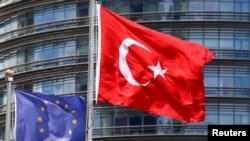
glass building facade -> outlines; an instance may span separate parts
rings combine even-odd
[[[170,118],[145,113],[129,108],[114,106],[107,103],[99,103],[94,105],[93,134],[93,139],[105,141],[112,140],[139,140],[171,140],[175,141],[182,140],[206,140],[207,130],[207,124],[250,124],[250,4],[250,0],[103,0],[98,2],[109,9],[145,26],[161,32],[173,35],[182,39],[196,42],[201,44],[212,50],[215,54],[214,60],[207,65],[204,71],[204,82],[206,90],[206,118],[204,122],[187,124]],[[6,90],[5,73],[7,69],[13,69],[15,72],[13,87],[27,91],[42,92],[47,94],[64,95],[81,95],[85,97],[87,92],[89,35],[89,0],[64,0],[60,1],[34,0],[0,0],[0,140],[4,140],[6,104]],[[13,132],[14,124],[11,124],[12,130],[9,132]],[[14,108],[13,111],[12,116],[14,116]]]

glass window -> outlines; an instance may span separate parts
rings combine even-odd
[[[249,111],[247,107],[248,106],[237,106],[235,110],[235,117],[234,121],[235,119],[234,123],[237,124],[249,124]]]
[[[208,111],[206,117],[205,122],[208,124],[218,124],[219,120],[218,122],[219,116],[217,112],[217,114],[213,114],[209,112]]]
[[[136,12],[143,12],[143,6],[142,2],[137,2],[140,0],[137,0],[136,3],[131,3],[130,7],[131,11],[131,12],[135,13]]]
[[[34,24],[33,20],[34,22],[34,16],[33,11],[29,12],[28,12],[25,14],[26,18],[26,25],[28,26],[29,25],[33,25]]]
[[[233,105],[229,104],[221,104],[219,108],[220,108],[219,111],[220,109],[219,114],[219,123],[222,124],[233,124],[234,122],[233,109]]]
[[[63,20],[65,17],[64,12],[64,8],[62,7],[56,7],[55,10],[55,20]]]
[[[76,6],[74,5],[68,5],[65,9],[65,19],[69,19],[76,18]]]
[[[198,0],[190,0],[189,5],[189,11],[203,11],[203,2]]]
[[[186,0],[173,0],[174,8],[173,7],[174,11],[188,11],[189,7],[190,8],[188,4],[188,1]]]
[[[1,93],[0,96],[0,105],[3,105],[4,95],[2,90],[0,93]]]
[[[40,48],[35,48],[34,51],[34,61],[38,61],[42,60],[42,49]]]
[[[234,34],[235,42],[235,48],[238,50],[249,50],[250,48],[250,43],[249,43],[250,41],[249,36],[250,38],[249,31],[238,29],[236,29]]]
[[[215,76],[205,76],[204,83],[205,81],[205,86],[208,87],[218,87],[218,75],[217,77]]]
[[[43,13],[41,12],[37,13],[35,13],[34,18],[34,24],[40,24],[44,22],[43,15]]]
[[[213,0],[209,1],[204,1],[204,11],[206,12],[205,15],[205,19],[218,19],[218,13],[217,13],[219,10],[219,2],[216,0],[213,1]]]
[[[73,78],[68,78],[64,80],[64,89],[65,91],[63,92],[68,93],[74,93],[75,91],[75,79]]]
[[[9,56],[10,55],[6,55],[4,58],[4,67],[6,68],[10,67]]]
[[[0,23],[0,34],[3,34],[4,32],[4,28],[3,24],[1,25]]]
[[[215,39],[211,39],[204,37],[205,38],[204,41],[204,45],[209,48],[212,49],[218,49],[218,42],[219,42],[217,37],[217,39],[213,38]]]
[[[218,0],[211,0],[207,1],[204,1],[204,11],[214,12],[218,12],[219,10],[219,4]]]
[[[53,85],[53,93],[56,95],[63,94],[64,90],[63,92],[63,81],[61,80],[54,80]]]
[[[52,81],[44,81],[42,84],[42,92],[45,94],[49,94],[49,95],[53,94],[53,86],[52,88],[53,84],[52,86]]]
[[[234,123],[237,124],[241,124],[242,122],[242,116],[240,115],[235,115],[235,118],[234,121],[235,119]]]
[[[11,29],[11,24],[12,23],[9,22],[5,23],[4,30],[4,32],[9,32]]]
[[[88,44],[89,40],[88,42],[88,37],[84,37],[77,40],[77,54],[81,54],[88,53]]]
[[[97,128],[101,127],[101,116],[100,118],[101,113],[99,109],[95,108],[92,110],[94,110],[93,114],[94,112],[94,117],[93,115],[94,119],[93,128]]]
[[[32,91],[33,90],[33,86],[32,83],[25,83],[23,86],[24,90],[28,91]]]
[[[238,12],[249,12],[249,1],[245,0],[238,0],[236,1],[235,2],[235,11]]]
[[[0,140],[4,140],[5,132],[5,127],[0,127]]]
[[[17,19],[13,19],[11,22],[11,30],[13,30],[17,29]]]
[[[233,38],[221,38],[219,41],[219,45],[221,49],[233,49],[234,46],[234,42]]]
[[[233,122],[233,117],[232,112],[228,113],[226,112],[222,112],[224,113],[220,113],[219,119],[219,123],[222,124],[232,124]]]
[[[42,83],[34,83],[33,86],[33,91],[36,92],[42,92],[40,93],[44,92],[42,90]]]
[[[161,12],[169,12],[174,10],[173,7],[173,1],[171,0],[167,0],[159,2],[158,7],[158,11]],[[168,13],[164,13],[161,15],[161,19],[163,20],[172,18],[172,16]]]
[[[18,28],[21,28],[26,26],[26,20],[23,15],[19,17],[18,20]]]
[[[242,122],[242,124],[249,124],[250,123],[249,116],[250,116],[249,111],[247,115],[243,115],[241,118]]]
[[[87,91],[87,75],[79,74],[77,75],[76,76],[76,90],[79,91]]]
[[[34,48],[30,47],[29,48],[25,48],[24,50],[25,54],[24,52],[25,62],[30,62],[34,60],[35,52],[34,50],[33,52]]]
[[[235,82],[235,87],[238,88],[249,88],[250,85],[249,80],[250,74],[244,73],[237,73],[236,71],[235,78],[235,80],[234,84]]]
[[[158,134],[162,133],[166,133],[170,134],[173,133],[173,119],[168,117],[162,116],[158,116],[160,117],[157,117],[156,125],[159,126],[156,130]]]
[[[54,57],[63,57],[64,55],[64,44],[62,43],[55,43],[54,46]]]
[[[240,39],[235,39],[235,49],[237,50],[241,50],[242,43]]]
[[[243,39],[242,42],[242,50],[250,50],[250,39]]]
[[[48,9],[45,9],[44,12],[44,22],[50,22],[54,21],[54,14],[52,8]]]
[[[220,1],[220,11],[223,12],[233,12],[234,10],[234,5],[233,1],[229,0],[231,1],[226,0],[228,1]]]
[[[46,22],[50,22],[58,20],[69,19],[76,18],[77,16],[76,5],[67,5],[63,6],[58,6],[47,8],[42,8],[38,9],[38,8],[35,10],[36,12],[34,16],[34,23],[37,24]]]
[[[143,122],[143,125],[156,125],[157,124],[157,120],[155,116],[154,115],[144,114],[142,118]],[[148,127],[144,126],[143,128],[143,132],[147,134],[154,133],[155,133],[156,129],[157,128],[152,127]]]
[[[191,38],[188,40],[202,45],[203,43],[203,39],[199,39],[195,38],[197,39],[193,38]]]
[[[248,2],[242,4],[242,12],[250,12],[250,7],[249,9],[250,5],[249,3],[250,3],[250,2],[247,3]]]
[[[0,68],[1,70],[5,68],[4,65],[4,58],[2,57],[0,57]]]
[[[17,56],[16,52],[13,52],[10,57],[10,66],[15,66],[17,63],[17,58],[16,54]]]
[[[53,54],[53,49],[51,44],[49,45],[47,45],[43,47],[43,54],[42,52],[43,56],[42,59],[45,60],[46,59],[50,59],[54,57]]]
[[[79,17],[83,17],[88,16],[89,8],[87,3],[79,3],[78,8],[78,15]]]
[[[233,78],[233,74],[225,74],[222,72],[220,72],[220,76],[221,74],[219,84],[220,87],[233,87],[233,81],[234,83]]]
[[[76,45],[75,41],[67,41],[65,44],[65,53],[64,51],[65,55],[66,56],[71,56],[76,54]]]

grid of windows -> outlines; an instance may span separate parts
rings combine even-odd
[[[25,12],[19,11],[18,15],[14,15],[10,16],[12,18],[2,19],[1,18],[0,25],[0,35],[14,30],[28,26],[33,25],[51,22],[63,20],[74,19],[78,17],[87,16],[88,16],[88,9],[87,5],[89,5],[85,2],[84,2],[77,4],[78,3],[73,4],[57,5],[53,6],[45,6],[35,7],[34,9],[27,11],[26,9]],[[4,39],[0,39],[0,41],[2,40]]]
[[[35,8],[34,13],[34,24],[39,24],[49,22],[60,20],[71,19],[73,19],[77,17],[77,9],[76,4],[71,4],[73,5],[66,5],[62,6],[50,7]]]
[[[8,52],[2,52],[0,56],[0,70],[18,65],[25,63],[44,60],[48,60],[48,59],[64,57],[77,55],[82,54],[86,54],[88,51],[88,37],[77,37],[79,38],[68,39],[57,41],[55,41],[51,43],[37,43],[32,45],[26,46],[21,47]]]
[[[199,134],[207,134],[206,124],[250,124],[250,110],[249,112],[250,104],[240,104],[218,103],[208,103],[206,106],[206,118],[204,122],[198,123],[190,123],[188,124],[177,121],[168,117],[164,117],[155,115],[152,115],[127,108],[111,107],[104,107],[96,108],[95,115],[95,122],[94,127],[98,129],[100,127],[106,127],[106,130],[101,130],[94,136],[109,136],[135,134],[194,134],[192,133]],[[113,128],[108,129],[112,126]]]
[[[28,91],[41,92],[49,95],[52,94],[58,95],[67,94],[74,94],[77,92],[86,92],[87,90],[87,74],[85,73],[78,73],[80,74],[67,75],[55,77],[40,79],[42,80],[36,81],[37,80],[27,82],[23,82],[19,84],[18,83],[16,88],[26,90],[24,91]],[[0,105],[5,105],[7,101],[6,100],[6,91],[2,90],[0,92]]]
[[[155,1],[147,0],[135,0],[137,1],[131,0],[102,0],[102,4],[117,12],[134,12],[132,11],[139,12],[147,12],[154,11],[152,12],[159,11],[212,11],[233,12],[249,12],[250,10],[249,5],[249,1],[247,0],[195,0],[153,0]]]
[[[223,65],[218,66],[214,66],[210,65],[205,70],[205,86],[208,87],[213,87],[232,88],[250,88],[250,74],[249,67],[241,66],[221,66]]]

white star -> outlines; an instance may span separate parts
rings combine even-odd
[[[158,61],[156,66],[149,66],[149,67],[154,73],[154,78],[155,80],[158,75],[159,75],[165,79],[166,79],[164,75],[167,71],[166,69],[162,69],[159,61]]]

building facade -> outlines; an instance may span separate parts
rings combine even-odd
[[[201,44],[212,50],[215,54],[214,60],[207,65],[204,71],[204,82],[206,89],[206,118],[204,122],[188,124],[169,118],[145,113],[129,108],[113,106],[107,103],[99,103],[94,105],[93,134],[93,140],[108,141],[113,140],[142,140],[146,141],[157,140],[171,140],[175,141],[184,140],[207,140],[207,124],[237,124],[241,125],[250,124],[250,4],[250,0],[103,0],[98,2],[113,11],[118,13],[127,18],[145,26],[164,33],[171,34],[182,39],[196,42]],[[81,95],[86,97],[87,91],[88,67],[89,29],[89,0],[0,0],[0,140],[4,140],[6,107],[6,84],[4,75],[7,69],[11,69],[15,71],[13,87],[27,91],[42,92],[47,94],[64,95]],[[13,135],[14,124],[14,101],[12,98],[11,129]],[[14,140],[14,135],[10,136]]]

